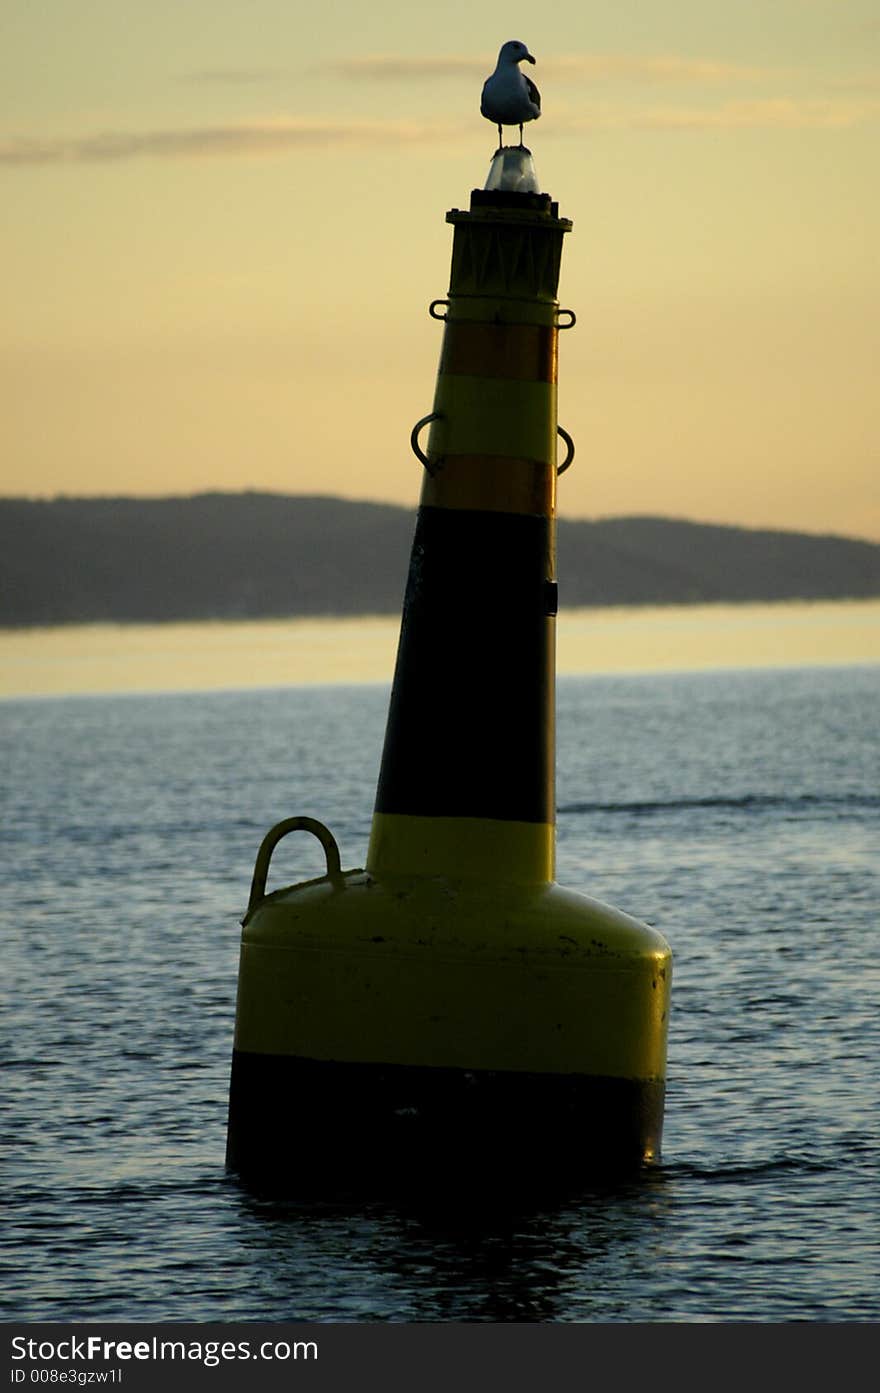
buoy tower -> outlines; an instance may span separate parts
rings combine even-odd
[[[446,214],[454,230],[449,295],[429,307],[444,328],[433,408],[414,428],[411,442],[424,470],[366,867],[344,872],[333,834],[313,817],[290,817],[269,832],[259,850],[242,936],[229,1111],[227,1165],[247,1182],[285,1190],[436,1183],[439,1176],[488,1187],[629,1172],[660,1157],[672,953],[661,934],[617,909],[555,883],[555,524],[557,479],[573,458],[573,443],[557,422],[558,336],[575,319],[557,300],[562,244],[571,224],[518,165],[513,182],[496,171],[463,209]],[[313,832],[326,848],[326,875],[266,894],[268,862],[279,839],[293,831]]]

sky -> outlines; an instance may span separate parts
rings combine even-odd
[[[584,518],[640,514],[880,539],[880,178],[880,17],[875,0],[561,0],[544,7],[497,0],[432,6],[356,0],[5,0],[0,19],[0,199],[2,495],[158,495],[245,489],[331,494],[416,506],[421,481],[408,432],[431,408],[442,330],[426,307],[447,292],[452,234],[444,215],[485,182],[497,133],[479,114],[480,87],[505,39],[522,38],[538,61],[528,71],[543,93],[542,119],[526,129],[539,180],[575,225],[565,240],[559,301],[578,315],[575,329],[560,335],[559,421],[576,441],[576,461],[560,482],[559,513]]]

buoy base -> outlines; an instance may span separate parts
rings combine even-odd
[[[476,1189],[511,1191],[630,1175],[659,1157],[664,1103],[664,1082],[603,1077],[332,1062],[234,1051],[231,1079],[227,1166],[247,1184],[275,1194],[378,1192],[404,1194],[416,1188],[456,1186],[460,1179]]]
[[[277,891],[259,900],[246,917],[242,937],[228,1129],[228,1164],[249,1183],[289,1193],[382,1186],[386,1193],[466,1173],[483,1185],[569,1176],[578,1181],[601,1171],[625,1174],[660,1156],[671,953],[660,933],[610,906],[552,883],[352,871]]]

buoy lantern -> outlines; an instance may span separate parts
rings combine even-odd
[[[660,1157],[672,953],[660,933],[615,908],[555,883],[555,523],[557,478],[571,462],[575,446],[557,423],[558,335],[575,320],[556,300],[563,238],[571,227],[547,194],[493,187],[472,192],[469,209],[446,214],[454,229],[450,292],[429,311],[445,324],[433,408],[414,428],[411,441],[424,470],[366,867],[343,872],[335,839],[315,818],[290,818],[270,831],[260,849],[242,935],[226,1161],[244,1180],[293,1192],[319,1185],[351,1187],[376,1179],[395,1186],[436,1175],[466,1175],[477,1183],[586,1179],[597,1172],[623,1174]],[[313,833],[326,847],[326,875],[266,894],[268,861],[278,840],[291,832]]]

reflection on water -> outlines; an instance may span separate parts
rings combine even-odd
[[[88,625],[0,632],[0,696],[241,689],[335,683],[391,682],[400,620],[398,616],[131,625]],[[565,674],[705,670],[732,667],[777,667],[880,663],[880,600],[842,602],[606,608],[563,610],[558,619],[558,671]]]
[[[596,1294],[616,1284],[608,1281],[610,1272],[637,1271],[651,1259],[645,1248],[646,1227],[661,1232],[663,1224],[663,1180],[659,1172],[631,1184],[579,1193],[566,1203],[557,1197],[527,1206],[468,1200],[463,1176],[458,1196],[436,1196],[413,1205],[309,1205],[260,1201],[242,1196],[240,1213],[240,1239],[246,1248],[248,1265],[274,1273],[276,1284],[287,1268],[294,1319],[298,1302],[312,1300],[323,1287],[328,1264],[346,1270],[352,1305],[348,1316],[339,1305],[339,1292],[334,1293],[332,1310],[317,1318],[423,1321],[555,1321],[569,1317],[580,1301],[582,1318],[599,1305],[605,1319],[626,1318],[626,1304],[619,1293],[597,1303]],[[316,1293],[303,1293],[303,1276],[314,1268]]]

